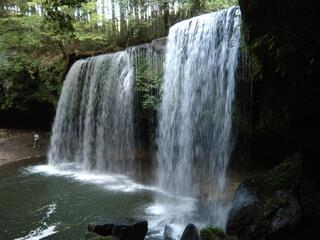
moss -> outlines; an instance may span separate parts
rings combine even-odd
[[[237,240],[237,237],[233,236],[227,236],[222,229],[221,229],[217,227],[212,226],[208,226],[208,227],[201,229],[200,233],[201,237],[201,240]]]
[[[244,207],[238,213],[237,217],[232,219],[227,228],[227,232],[230,234],[236,234],[240,239],[253,240],[259,239],[260,240],[269,239],[270,236],[286,230],[299,219],[300,209],[296,190],[299,184],[301,176],[301,169],[302,153],[297,153],[288,155],[281,164],[275,167],[268,172],[249,179],[242,183],[242,187],[248,190],[256,199],[249,208]]]
[[[114,238],[110,236],[105,237],[101,236],[97,236],[89,239],[90,240],[114,240]]]
[[[292,155],[291,155],[285,159],[282,163],[271,170],[269,172],[269,176],[267,180],[268,181],[273,185],[273,188],[278,188],[285,189],[291,191],[296,189],[301,178],[302,170],[302,154],[300,153],[296,153]]]
[[[86,232],[85,235],[85,239],[91,239],[91,238],[99,236],[99,235],[93,232]]]
[[[207,226],[209,227],[204,228],[200,231],[201,239],[204,240],[215,240],[226,239],[226,235],[220,228],[211,226]]]
[[[250,230],[248,234],[248,239],[266,239],[270,230],[268,228],[270,219],[281,209],[285,209],[289,206],[290,202],[287,195],[283,195],[283,190],[291,192],[295,189],[300,181],[301,173],[301,153],[296,153],[286,158],[282,163],[271,170],[261,178],[257,181],[266,186],[259,185],[259,188],[264,190],[259,193],[259,197],[264,200],[257,203],[255,213],[255,217]]]
[[[86,232],[85,235],[85,239],[88,240],[114,240],[115,238],[111,236],[101,236],[93,232]]]

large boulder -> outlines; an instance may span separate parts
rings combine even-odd
[[[148,222],[146,221],[139,221],[141,222],[136,222],[132,224],[113,224],[93,225],[89,225],[88,227],[88,231],[100,235],[98,236],[114,237],[118,238],[120,240],[144,240],[148,230]]]
[[[284,240],[289,232],[296,226],[300,219],[302,214],[302,209],[300,205],[297,188],[300,182],[301,172],[301,160],[302,156],[298,153],[290,156],[281,164],[265,174],[244,181],[238,188],[232,203],[232,207],[229,213],[227,224],[227,233],[231,235],[237,235],[239,239],[251,240],[278,239],[282,235]]]
[[[199,231],[197,227],[193,224],[188,224],[185,229],[180,239],[181,240],[201,240]]]

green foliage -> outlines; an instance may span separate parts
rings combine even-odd
[[[74,10],[77,8],[81,8],[83,4],[87,2],[87,0],[46,0],[43,2],[43,6],[47,14],[45,16],[46,20],[48,21],[56,24],[57,28],[55,29],[57,33],[64,34],[62,33],[72,31],[74,30],[73,25],[72,23]]]
[[[14,107],[20,108],[29,101],[37,100],[47,102],[53,102],[53,96],[56,89],[56,79],[48,74],[45,70],[52,64],[52,68],[59,68],[57,62],[61,62],[60,55],[56,50],[56,41],[50,37],[47,33],[42,31],[42,21],[41,17],[37,16],[28,17],[24,16],[0,19],[0,57],[0,109],[8,109]],[[39,78],[45,71],[46,73],[43,78]],[[51,53],[55,56],[56,61],[52,58]]]
[[[166,35],[170,26],[178,21],[200,13],[226,7],[234,4],[235,0],[181,0],[179,13],[169,13],[169,0],[133,1],[120,0],[111,2],[115,5],[118,1],[120,13],[114,14],[115,6],[113,6],[111,18],[105,19],[97,14],[96,0],[1,0],[0,5],[0,110],[17,108],[24,109],[29,106],[31,102],[43,102],[55,105],[62,86],[62,82],[69,65],[69,57],[73,55],[88,55],[111,51],[116,51],[127,46],[145,43]],[[157,72],[152,66],[151,61],[146,58],[139,63],[139,68],[136,73],[137,79],[135,87],[141,96],[144,109],[157,109],[159,102],[159,91],[162,79],[162,72]],[[147,17],[132,10],[135,9],[147,10],[148,4],[158,4],[160,11]],[[41,6],[42,15],[38,15],[35,7]]]
[[[42,4],[43,10],[47,12],[46,18],[35,14],[30,16],[12,12],[0,19],[0,109],[5,110],[15,108],[25,110],[33,102],[48,103],[55,105],[62,86],[62,81],[65,74],[68,61],[68,55],[72,53],[77,45],[74,33],[73,20],[69,17],[73,10],[71,8],[79,7],[84,1],[39,1],[5,1],[6,6],[17,5],[21,10],[26,11],[36,3]],[[57,17],[49,14],[55,12],[62,15]]]
[[[238,0],[209,0],[204,2],[206,11],[215,11],[230,7],[231,6],[239,5],[238,4]]]
[[[145,56],[141,55],[135,59],[134,65],[136,70],[135,83],[135,89],[138,93],[138,94],[142,96],[142,102],[143,108],[148,109],[157,109],[160,101],[159,96],[159,91],[162,81],[162,69],[158,73],[158,69],[152,66],[152,60]]]
[[[0,66],[0,78],[1,88],[0,90],[2,94],[0,96],[2,109],[10,108],[14,103],[16,96],[14,89],[20,90],[23,89],[23,84],[20,79],[21,75],[26,72],[29,73],[32,79],[36,64],[36,63],[30,60],[28,54],[39,43],[34,35],[31,34],[33,25],[21,18],[15,19],[0,19],[0,25],[2,26],[0,30],[0,47],[1,51]],[[18,29],[21,34],[16,34],[13,30]]]

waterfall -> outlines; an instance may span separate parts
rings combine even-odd
[[[99,56],[77,61],[71,68],[64,83],[58,105],[52,133],[50,147],[48,155],[49,164],[56,165],[63,163],[72,163],[84,170],[93,170],[106,171],[114,173],[125,173],[129,175],[133,171],[134,149],[133,108],[133,69],[129,53],[126,51]]]
[[[170,28],[165,56],[163,94],[159,116],[157,143],[158,147],[157,156],[157,182],[161,188],[178,196],[197,198],[205,198],[205,201],[199,201],[200,208],[195,212],[201,211],[200,221],[224,227],[226,222],[227,214],[227,206],[225,197],[226,185],[226,171],[233,147],[232,140],[232,116],[235,87],[235,73],[237,66],[237,59],[240,40],[239,10],[236,6],[225,10],[196,17],[179,23]]]
[[[227,167],[233,148],[232,119],[235,90],[235,78],[238,62],[240,38],[240,28],[239,9],[235,7],[229,9],[196,17],[179,23],[170,28],[165,55],[162,51],[163,40],[150,44],[133,47],[121,52],[99,56],[77,61],[71,68],[65,80],[57,108],[48,155],[49,164],[55,166],[74,166],[78,169],[99,171],[109,173],[118,173],[136,177],[136,173],[142,169],[155,170],[157,184],[161,189],[156,189],[163,201],[149,207],[148,211],[155,216],[154,227],[163,224],[192,222],[213,224],[221,227],[225,226],[228,211],[227,190]],[[156,142],[156,168],[151,169],[150,160],[153,156],[154,126],[158,115]],[[178,206],[177,199],[182,200],[189,205]],[[162,93],[161,103],[158,110],[158,96]],[[163,78],[161,91],[157,88]],[[200,199],[195,206],[194,199]],[[151,173],[146,178],[150,181]]]

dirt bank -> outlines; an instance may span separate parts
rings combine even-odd
[[[34,130],[9,129],[0,129],[0,166],[6,164],[13,162],[20,161],[32,158],[36,158],[45,157],[47,152],[47,148],[49,140],[49,133],[42,131],[36,131],[40,136],[40,146],[37,148],[33,148],[33,134]]]

